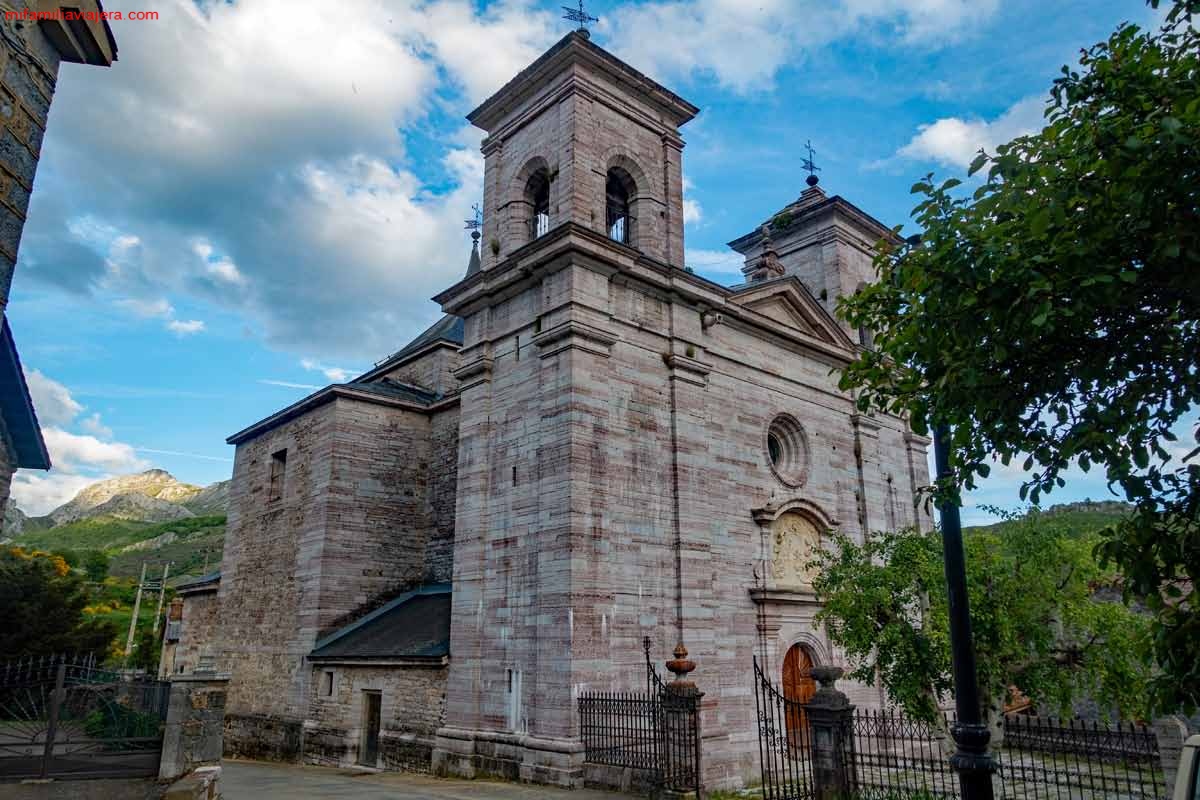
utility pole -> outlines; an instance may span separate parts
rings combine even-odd
[[[166,582],[170,565],[170,561],[164,565],[162,580],[159,588],[157,608],[154,619],[152,631],[156,638],[159,625],[164,599]]]
[[[958,502],[944,501],[938,504],[941,520],[945,573],[948,590],[948,609],[957,719],[950,730],[958,748],[950,760],[959,777],[962,800],[993,800],[991,777],[996,768],[988,749],[990,731],[982,721],[975,654],[972,637],[960,516]],[[933,435],[937,476],[939,480],[950,477],[949,450],[950,430],[948,425],[942,423],[934,426]]]
[[[135,603],[131,620],[124,653],[124,661],[126,665],[131,654],[132,650],[135,633],[146,572],[146,563],[143,562],[137,590],[135,597]]]

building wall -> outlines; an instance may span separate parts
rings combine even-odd
[[[219,628],[219,598],[215,586],[212,591],[190,592],[182,595],[183,603],[179,638],[176,642],[164,641],[160,676],[164,679],[169,679],[170,675],[194,672],[202,657],[216,656],[215,645]]]
[[[310,672],[304,660],[316,641],[400,593],[422,583],[446,580],[454,523],[447,510],[453,500],[452,475],[432,475],[431,465],[444,466],[457,421],[453,407],[431,419],[429,414],[340,397],[237,447],[222,572],[217,666],[232,673],[228,703],[230,752],[277,758],[296,758],[310,695]],[[281,500],[268,498],[272,454],[287,449],[286,474]]]
[[[445,697],[446,666],[404,666],[374,667],[339,665],[314,665],[312,671],[309,715],[304,724],[304,759],[306,763],[333,766],[348,766],[360,763],[360,745],[362,741],[365,691],[378,691],[381,695],[380,753],[378,763],[369,765],[382,768],[424,772],[429,770],[434,735],[442,720]],[[333,695],[324,695],[324,672],[333,672]]]
[[[7,508],[10,492],[12,478],[17,468],[15,453],[5,420],[0,416],[0,509]]]
[[[0,41],[0,311],[6,306],[19,246],[60,64],[60,55],[41,31],[37,23],[27,22],[16,24],[9,22],[5,24],[6,34]],[[7,10],[20,10],[27,4],[10,0],[0,0],[0,16]]]
[[[457,382],[452,373],[459,365],[458,347],[443,343],[419,357],[405,362],[391,369],[382,376],[404,383],[417,386],[438,394],[450,394],[457,386]]]

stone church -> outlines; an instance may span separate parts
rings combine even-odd
[[[853,357],[865,337],[833,317],[835,302],[873,277],[872,250],[889,228],[812,181],[796,200],[729,244],[745,257],[744,282],[728,287],[696,275],[685,265],[681,128],[699,109],[575,32],[567,35],[467,117],[486,133],[483,227],[462,279],[434,298],[445,314],[432,328],[352,382],[331,385],[229,437],[237,448],[222,571],[185,588],[173,670],[205,668],[231,673],[226,740],[232,753],[319,763],[485,774],[577,786],[586,774],[575,698],[582,691],[644,688],[643,636],[660,664],[681,641],[698,666],[692,677],[702,692],[704,784],[711,789],[744,785],[759,775],[751,658],[804,683],[807,667],[841,660],[812,618],[818,608],[805,563],[831,527],[860,538],[868,530],[930,524],[913,499],[927,479],[926,442],[895,417],[860,415],[834,372]],[[878,686],[853,686],[852,699],[868,707],[882,702]]]

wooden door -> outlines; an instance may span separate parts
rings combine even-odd
[[[379,751],[379,739],[381,715],[381,693],[368,691],[363,693],[363,727],[359,763],[368,766],[377,766]]]
[[[809,729],[806,712],[801,704],[806,704],[816,692],[816,683],[811,674],[814,661],[810,651],[802,645],[797,644],[791,647],[786,655],[783,668],[783,691],[785,699],[789,701],[786,705],[786,721],[788,741],[794,748],[807,745],[809,738]]]

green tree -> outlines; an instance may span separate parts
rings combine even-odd
[[[881,250],[876,262],[881,280],[839,304],[839,312],[849,323],[875,331],[874,346],[843,372],[840,386],[857,392],[859,405],[907,415],[919,433],[939,423],[952,427],[953,477],[936,488],[941,496],[956,499],[959,486],[973,488],[995,462],[1022,461],[1027,476],[1020,495],[1033,501],[1065,482],[1061,474],[1071,466],[1103,468],[1110,486],[1134,505],[1133,514],[1110,530],[1099,552],[1122,571],[1127,599],[1144,603],[1155,615],[1156,702],[1164,711],[1200,704],[1200,465],[1191,459],[1200,449],[1173,444],[1200,396],[1200,32],[1192,25],[1200,0],[1179,0],[1157,32],[1123,24],[1106,40],[1083,51],[1078,68],[1063,68],[1050,93],[1044,130],[979,155],[970,169],[986,179],[966,197],[954,179],[936,185],[931,176],[912,188],[924,198],[913,212],[923,236]]]
[[[109,558],[103,551],[97,550],[87,552],[83,565],[89,580],[95,583],[101,583],[108,577],[109,565]]]
[[[1145,715],[1150,671],[1144,652],[1149,622],[1120,603],[1099,601],[1096,589],[1113,584],[1116,574],[1099,566],[1092,553],[1097,536],[1075,532],[1057,518],[1034,510],[1024,517],[1011,517],[1003,532],[974,531],[965,538],[968,584],[983,710],[992,729],[992,747],[1003,744],[1002,714],[1011,687],[1016,687],[1044,710],[1064,714],[1076,699],[1095,696],[1125,718]],[[815,555],[815,590],[824,606],[817,616],[853,665],[852,677],[869,684],[879,677],[890,698],[911,716],[943,725],[937,708],[953,695],[946,589],[940,533],[909,530],[872,535],[862,544],[835,533],[831,548]]]
[[[64,653],[93,653],[104,656],[117,633],[112,623],[88,618],[83,609],[88,603],[87,586],[82,577],[74,573],[61,557],[38,551],[28,552],[20,548],[7,547],[0,549],[0,618],[5,622],[0,628],[0,652],[10,656]]]

